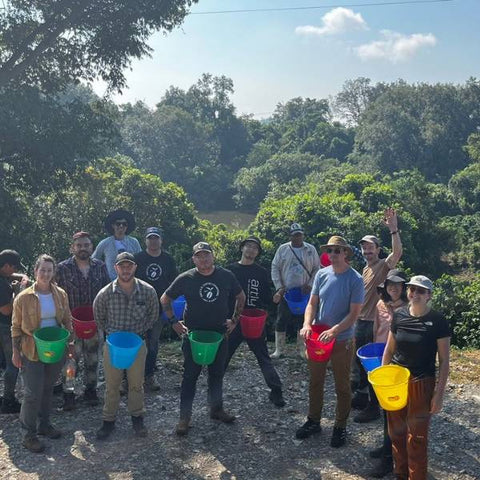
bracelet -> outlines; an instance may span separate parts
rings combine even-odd
[[[393,232],[390,232],[391,235],[397,234],[398,232],[398,230],[397,230]]]

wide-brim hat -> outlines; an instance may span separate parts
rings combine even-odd
[[[353,251],[349,244],[347,242],[343,237],[337,235],[330,237],[330,238],[327,243],[321,246],[321,251],[325,251],[327,248],[334,247],[339,247],[343,248],[347,250],[347,257],[349,258],[353,257]]]
[[[397,269],[391,269],[387,274],[387,276],[384,282],[377,286],[377,292],[379,293],[385,289],[386,282],[398,283],[402,283],[406,284],[407,282],[407,278],[404,272],[401,271]]]
[[[114,234],[112,224],[116,221],[121,219],[125,219],[128,225],[126,230],[126,234],[128,234],[135,230],[136,226],[135,220],[133,214],[127,211],[122,209],[118,209],[109,213],[105,219],[104,224],[105,229],[110,235]]]

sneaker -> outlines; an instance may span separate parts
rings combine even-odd
[[[75,395],[76,394],[68,392],[70,393],[64,393],[64,396],[63,411],[72,411],[76,409],[75,400]]]
[[[110,436],[110,435],[113,431],[115,427],[115,422],[113,421],[106,421],[104,420],[101,428],[97,431],[96,435],[97,439],[102,440],[104,440]]]
[[[137,437],[145,437],[148,435],[148,431],[144,424],[143,420],[143,416],[132,416],[132,420],[133,428]]]
[[[156,382],[156,380],[153,374],[146,376],[145,378],[144,385],[146,389],[152,392],[155,392],[160,390],[161,388],[160,384]]]
[[[320,433],[322,429],[321,428],[320,422],[315,422],[308,418],[306,422],[296,431],[296,438],[299,439],[305,439],[315,434]]]
[[[59,430],[55,428],[50,424],[48,426],[44,427],[39,427],[37,430],[37,434],[40,435],[45,436],[50,439],[57,439],[61,437],[63,433]]]
[[[45,447],[44,443],[38,438],[36,434],[32,433],[27,433],[24,437],[22,443],[23,446],[32,452],[36,453],[40,453],[44,451]]]
[[[1,406],[0,411],[3,414],[8,414],[19,413],[21,409],[21,403],[18,402],[15,398],[11,399],[7,399],[3,398],[1,402]]]
[[[352,399],[351,403],[351,407],[354,409],[362,410],[366,408],[368,404],[368,400],[369,398],[368,393],[364,393],[356,391]]]
[[[369,404],[368,406],[353,418],[353,421],[357,423],[366,423],[377,420],[381,415],[379,406],[375,404]]]
[[[183,419],[181,418],[178,423],[176,429],[176,434],[180,436],[184,436],[188,434],[190,423],[190,419]]]
[[[382,457],[384,451],[384,447],[382,446],[372,450],[369,452],[369,456],[372,458],[378,459]]]
[[[384,477],[393,471],[393,461],[392,456],[383,456],[380,461],[377,465],[368,475],[374,478],[382,478]]]
[[[96,406],[99,404],[99,400],[96,389],[94,388],[86,388],[83,399],[88,406]]]
[[[285,401],[283,397],[282,392],[279,388],[279,390],[275,389],[272,389],[269,395],[269,399],[276,407],[281,408],[285,406]]]
[[[335,427],[334,426],[330,444],[332,448],[338,448],[346,444],[346,428],[339,427]]]
[[[225,412],[222,407],[221,409],[215,410],[211,410],[210,416],[212,419],[220,421],[227,424],[232,423],[235,421],[236,417],[226,412]]]

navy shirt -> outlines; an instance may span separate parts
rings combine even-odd
[[[432,310],[425,315],[420,317],[415,317],[410,314],[408,306],[395,311],[391,326],[391,330],[396,342],[396,348],[392,358],[392,363],[408,368],[414,378],[435,377],[435,363],[437,351],[437,340],[441,338],[450,337],[450,329],[446,318],[440,313]]]

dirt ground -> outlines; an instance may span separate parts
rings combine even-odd
[[[101,423],[101,406],[91,408],[80,404],[76,411],[66,413],[57,408],[51,421],[65,433],[60,440],[47,440],[48,447],[43,454],[32,454],[21,447],[21,431],[17,415],[0,415],[0,479],[29,479],[134,480],[147,479],[216,480],[297,479],[302,480],[365,479],[373,465],[367,451],[381,443],[382,420],[364,425],[349,422],[347,446],[337,450],[329,446],[335,402],[331,374],[327,378],[323,433],[301,442],[295,439],[295,431],[304,421],[307,408],[307,372],[305,363],[296,356],[293,345],[289,345],[289,356],[275,362],[284,383],[286,407],[278,410],[268,400],[268,391],[254,357],[244,344],[237,353],[225,377],[225,407],[238,417],[233,425],[219,424],[209,418],[206,400],[206,376],[204,371],[199,381],[190,434],[184,438],[176,437],[174,430],[178,417],[179,392],[181,376],[181,354],[178,342],[161,345],[157,378],[163,386],[160,393],[146,393],[148,439],[134,438],[126,407],[126,399],[122,398],[116,430],[108,441],[96,441],[95,434]],[[430,480],[471,480],[480,478],[480,375],[471,376],[471,371],[479,368],[478,354],[455,354],[453,355],[452,376],[443,412],[432,419],[429,459]],[[62,399],[58,397],[54,400],[59,408]]]

